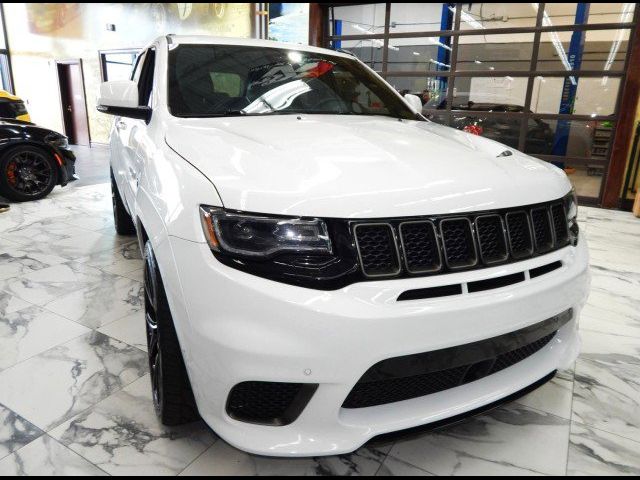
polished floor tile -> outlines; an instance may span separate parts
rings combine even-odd
[[[145,351],[147,351],[146,328],[144,311],[141,310],[137,312],[110,323],[109,323],[97,330],[104,334]]]
[[[186,467],[215,442],[216,438],[203,422],[174,428],[162,426],[154,412],[150,390],[149,377],[145,376],[106,399],[49,432],[53,437],[103,470],[113,475],[176,475]]]
[[[0,461],[0,476],[106,476],[105,472],[100,469],[47,435],[43,435],[26,446]]]
[[[148,369],[147,355],[140,350],[97,332],[91,332],[53,348],[0,372],[0,403],[18,414],[40,428],[46,431],[107,397],[144,375]]]
[[[0,371],[16,364],[35,355],[88,332],[90,329],[36,306],[31,306],[12,313],[7,314],[0,317],[0,361]]]
[[[25,446],[43,434],[41,430],[0,403],[0,459],[1,459]]]

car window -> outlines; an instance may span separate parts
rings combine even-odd
[[[310,52],[260,47],[228,45],[181,45],[169,52],[169,93],[168,100],[170,111],[177,116],[211,116],[233,114],[280,114],[293,113],[383,115],[416,120],[416,115],[388,85],[354,59]]]

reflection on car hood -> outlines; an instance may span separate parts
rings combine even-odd
[[[400,121],[391,117],[335,115],[276,115],[197,119],[177,119],[167,130],[166,141],[171,148],[206,175],[216,187],[226,208],[264,213],[328,217],[367,218],[452,213],[518,206],[556,199],[570,191],[570,184],[564,172],[549,164],[516,152],[510,156],[496,157],[508,148],[496,142],[428,122]]]

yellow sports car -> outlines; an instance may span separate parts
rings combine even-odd
[[[23,100],[16,96],[4,90],[0,90],[0,118],[7,118],[20,120],[30,122],[31,120]]]

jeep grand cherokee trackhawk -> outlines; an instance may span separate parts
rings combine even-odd
[[[111,138],[113,205],[117,233],[136,233],[145,257],[145,305],[152,389],[156,410],[165,424],[179,424],[201,417],[225,440],[243,450],[265,455],[304,456],[351,452],[376,435],[443,421],[479,411],[544,382],[576,359],[579,343],[576,324],[589,287],[587,248],[576,223],[577,203],[564,171],[484,138],[434,124],[417,113],[417,97],[402,97],[374,72],[348,53],[264,41],[170,35],[156,40],[140,54],[130,81],[106,82],[100,87],[99,110],[116,116]]]

